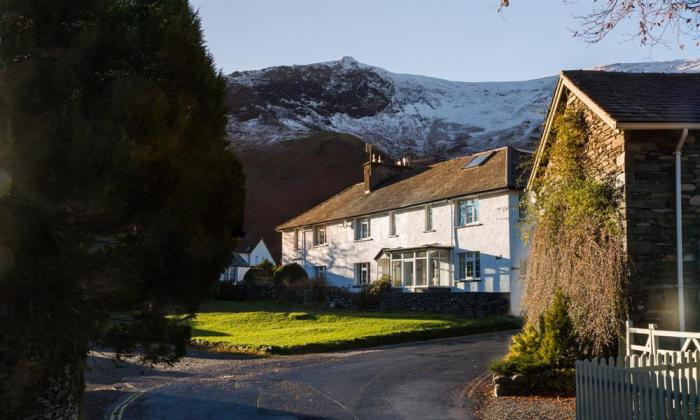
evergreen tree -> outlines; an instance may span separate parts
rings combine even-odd
[[[9,397],[0,400],[0,411],[10,417],[44,409],[36,403],[40,396],[51,399],[45,390],[57,381],[73,385],[73,401],[53,401],[75,409],[82,386],[82,365],[90,343],[111,345],[123,354],[137,351],[146,362],[172,362],[183,355],[190,331],[175,314],[192,314],[201,297],[228,262],[233,246],[232,235],[241,229],[243,213],[243,174],[239,162],[225,147],[225,82],[205,49],[199,19],[185,0],[0,0],[0,331],[0,374]]]

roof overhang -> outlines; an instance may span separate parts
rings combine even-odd
[[[397,252],[404,252],[422,250],[450,250],[454,247],[450,246],[437,244],[427,244],[423,245],[409,247],[387,248],[382,248],[379,252],[374,258],[375,260],[379,259],[382,255],[386,253]]]

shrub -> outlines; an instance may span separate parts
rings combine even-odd
[[[218,290],[215,296],[217,299],[228,300],[237,300],[235,301],[245,300],[246,295],[245,291],[245,287],[240,284],[231,282],[219,282],[218,286]]]
[[[324,278],[315,278],[311,283],[311,297],[314,303],[320,305],[324,305],[328,301],[329,289],[327,282]]]
[[[388,276],[384,275],[382,278],[372,283],[369,289],[369,293],[380,297],[382,293],[390,291],[392,287],[391,282]]]
[[[274,264],[269,260],[265,258],[264,258],[262,262],[258,264],[255,268],[259,269],[263,274],[266,277],[272,276],[272,274],[275,268]]]
[[[567,393],[573,392],[574,382],[573,368],[576,358],[579,354],[568,312],[567,299],[559,292],[555,292],[553,301],[539,322],[526,324],[522,332],[513,337],[509,352],[504,358],[491,363],[490,368],[494,373],[510,377],[516,375],[527,375],[527,380],[520,385],[524,390],[533,391],[543,390],[548,392]]]
[[[308,275],[304,269],[299,264],[295,263],[291,263],[279,267],[274,271],[273,275],[273,279],[277,285],[281,285],[284,283],[288,284],[292,284],[302,280],[308,280]]]
[[[257,275],[255,270],[253,269],[249,269],[245,274],[242,281],[245,284],[255,283]]]
[[[557,367],[569,367],[574,366],[577,354],[577,346],[573,332],[571,320],[568,314],[568,309],[567,300],[561,292],[557,291],[554,295],[553,301],[549,308],[544,314],[543,327],[543,334],[540,345],[539,352],[539,356],[544,360]]]

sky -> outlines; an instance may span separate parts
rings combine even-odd
[[[629,39],[635,24],[630,22],[618,28],[601,43],[590,44],[572,36],[572,31],[578,27],[575,17],[590,8],[593,0],[511,0],[511,6],[498,14],[498,0],[190,0],[202,19],[206,42],[219,67],[226,73],[281,65],[304,64],[338,59],[344,56],[351,56],[363,63],[381,67],[392,72],[424,75],[459,81],[489,81],[524,80],[557,74],[561,69],[576,69],[621,62],[665,61],[700,56],[700,51],[689,39],[682,51],[672,39],[669,46],[658,45],[652,48],[640,45],[639,40]]]

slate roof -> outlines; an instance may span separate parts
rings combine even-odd
[[[234,252],[232,255],[232,258],[229,267],[247,267],[249,266],[248,262],[246,262],[244,258],[241,257],[238,253]]]
[[[456,197],[503,189],[523,189],[527,177],[521,174],[525,165],[520,165],[531,153],[508,147],[476,153],[435,164],[428,167],[411,169],[385,183],[369,193],[365,194],[363,182],[356,184],[306,212],[280,225],[276,229],[281,230],[339,220],[413,206]],[[474,156],[492,152],[492,154],[482,165],[468,169],[463,168]]]
[[[619,124],[630,123],[700,123],[700,73],[631,73],[584,70],[563,71],[562,75],[568,79]]]

